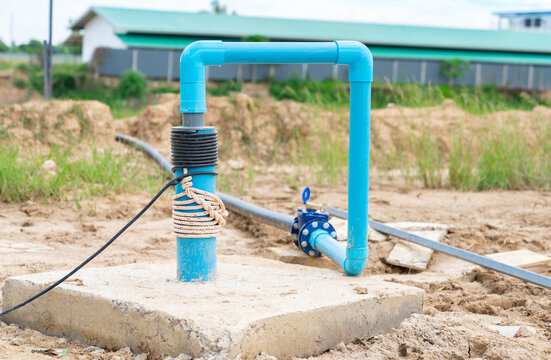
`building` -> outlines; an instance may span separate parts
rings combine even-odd
[[[501,30],[526,31],[539,32],[551,32],[551,11],[525,11],[521,12],[498,12],[493,14],[498,16],[498,29]]]
[[[459,58],[472,63],[468,74],[456,83],[471,85],[493,84],[500,86],[516,88],[551,88],[551,34],[508,31],[461,29],[361,23],[267,18],[206,13],[192,13],[101,7],[93,7],[72,25],[73,31],[81,31],[83,45],[82,60],[92,62],[100,75],[118,76],[126,69],[133,68],[153,78],[177,79],[179,75],[178,59],[182,49],[191,42],[202,39],[216,39],[226,41],[241,41],[245,36],[262,35],[273,41],[329,41],[337,39],[357,40],[366,44],[373,53],[375,61],[374,75],[377,82],[415,82],[425,84],[436,84],[448,82],[441,74],[441,61],[453,58]],[[347,79],[347,68],[329,64],[289,65],[236,65],[228,64],[221,67],[212,67],[208,69],[209,80],[237,79],[244,80],[259,80],[269,76],[281,80],[296,76],[319,80],[332,77]]]

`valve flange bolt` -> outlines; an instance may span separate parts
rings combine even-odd
[[[302,235],[307,236],[309,233],[308,229],[305,229],[302,231]]]
[[[328,224],[327,222],[323,224],[323,227],[326,231],[329,227],[329,222]]]
[[[335,238],[337,237],[337,235],[335,231],[332,231],[331,234],[332,237]]]
[[[301,243],[302,247],[305,248],[308,246],[308,242],[304,241],[302,242]]]
[[[312,222],[312,226],[313,228],[317,228],[318,226],[318,222],[314,221],[316,222]]]

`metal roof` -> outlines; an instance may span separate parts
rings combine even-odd
[[[432,49],[420,48],[388,47],[375,45],[369,47],[375,59],[393,59],[430,60],[438,61],[453,58],[460,58],[472,62],[544,65],[551,65],[551,56],[547,54],[533,53],[487,52],[464,50]],[[202,38],[197,38],[181,36],[159,35],[125,34],[119,34],[118,36],[128,47],[160,49],[168,49],[181,50],[191,43]],[[239,41],[239,39],[227,39],[224,41]]]
[[[503,12],[496,12],[492,13],[495,15],[502,16],[509,16],[528,15],[551,15],[551,11],[505,11]]]
[[[97,14],[113,25],[117,34],[122,35],[140,34],[155,35],[179,35],[194,38],[218,38],[223,40],[230,38],[238,39],[250,35],[262,35],[274,40],[325,41],[337,39],[358,40],[371,47],[375,45],[384,46],[435,49],[515,52],[551,54],[551,33],[532,33],[526,32],[462,29],[346,22],[303,20],[215,14],[203,12],[199,13],[103,7],[93,7],[72,26],[73,29],[82,29],[88,21]]]

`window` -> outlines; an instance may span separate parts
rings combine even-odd
[[[526,18],[524,21],[525,28],[526,27],[531,27],[532,23],[532,19],[530,18]]]
[[[536,27],[540,27],[541,25],[541,18],[535,18],[534,22],[534,26]]]

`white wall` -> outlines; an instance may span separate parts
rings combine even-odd
[[[504,18],[505,26],[501,28],[511,30],[529,31],[536,32],[551,32],[551,15],[520,15],[516,16],[509,16]],[[539,27],[535,27],[534,23],[536,18],[540,18],[541,24]],[[531,19],[531,26],[526,28],[525,24],[525,19]],[[502,21],[500,18],[500,22]]]
[[[125,49],[126,45],[115,35],[113,26],[104,19],[96,15],[93,19],[88,22],[83,30],[82,61],[85,62],[89,62],[96,48],[100,47],[104,47],[121,49]]]

